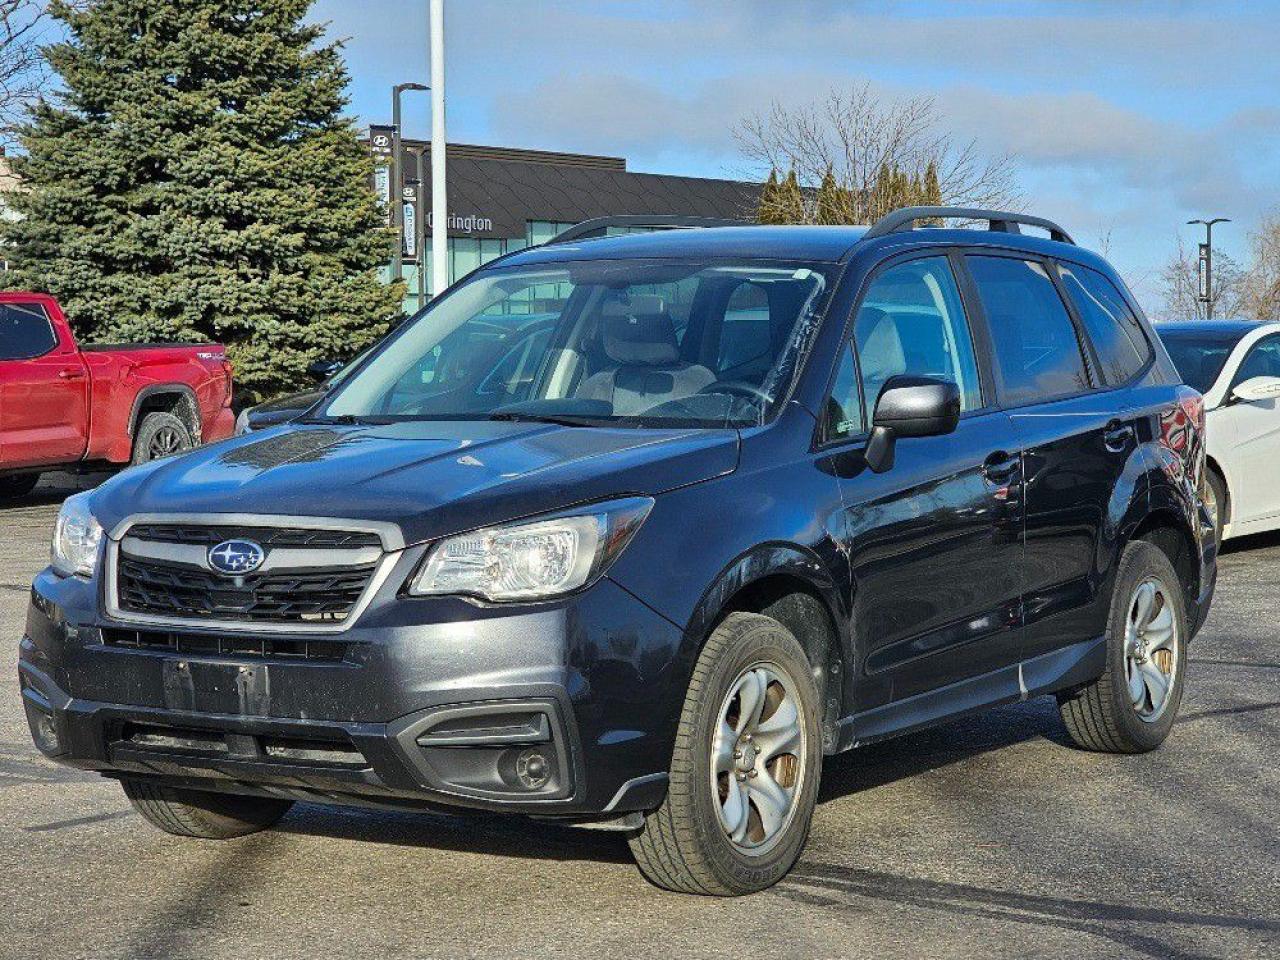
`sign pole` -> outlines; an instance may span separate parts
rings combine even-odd
[[[431,154],[432,222],[432,265],[431,292],[434,297],[448,286],[448,259],[447,236],[448,212],[446,188],[445,70],[444,55],[444,0],[430,0],[430,31],[432,126]]]
[[[1229,218],[1218,217],[1207,220],[1203,219],[1188,220],[1187,225],[1203,225],[1205,229],[1205,242],[1199,245],[1198,272],[1198,301],[1204,305],[1206,319],[1212,320],[1214,313],[1214,293],[1212,283],[1212,229],[1215,224],[1231,222]]]
[[[417,269],[416,304],[418,310],[422,309],[428,298],[427,270],[428,254],[426,247],[426,218],[421,213],[425,208],[425,195],[426,183],[424,165],[426,147],[419,149],[416,154],[416,176],[418,184],[418,205],[419,215],[417,219],[417,251],[415,264]]]

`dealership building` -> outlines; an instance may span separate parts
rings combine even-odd
[[[754,219],[761,185],[738,181],[630,172],[621,158],[450,143],[447,157],[448,243],[450,283],[502,254],[545,242],[567,227],[591,218],[622,215],[670,215],[733,219]],[[429,241],[433,214],[430,208],[430,142],[405,139],[401,146],[404,243],[401,272],[407,286],[406,312],[419,305],[419,272],[424,262],[430,270]],[[389,199],[392,174],[388,137],[379,138],[376,127],[369,140],[378,163],[375,188],[384,199]],[[430,291],[430,272],[421,291]],[[394,268],[389,264],[385,273],[390,279]]]

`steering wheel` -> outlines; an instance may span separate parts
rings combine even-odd
[[[703,394],[728,394],[741,397],[755,401],[765,406],[773,402],[773,398],[766,392],[762,388],[744,381],[716,381],[702,388],[698,393]]]

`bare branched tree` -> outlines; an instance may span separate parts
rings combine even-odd
[[[867,84],[847,90],[834,90],[824,99],[794,109],[775,102],[766,112],[745,118],[734,131],[739,147],[749,164],[762,174],[794,172],[801,186],[815,198],[797,211],[792,204],[785,212],[785,219],[802,222],[870,223],[902,203],[933,196],[942,204],[1008,208],[1020,206],[1020,196],[1014,185],[1014,164],[1011,156],[984,157],[973,141],[958,140],[948,132],[932,97],[919,97],[896,101],[879,98]],[[838,189],[839,203],[833,203],[829,188],[825,204],[815,202],[818,187],[832,176]]]
[[[1189,320],[1204,319],[1207,315],[1206,304],[1199,299],[1199,281],[1198,248],[1188,248],[1179,236],[1175,254],[1160,274],[1162,305],[1158,318],[1165,320]],[[1222,251],[1214,248],[1212,288],[1213,315],[1218,318],[1234,318],[1248,315],[1244,293],[1248,285],[1248,276],[1235,260]]]
[[[23,118],[27,109],[45,88],[49,75],[41,48],[48,39],[45,33],[48,20],[45,0],[0,0],[0,145],[12,145],[14,128]]]
[[[1244,278],[1242,296],[1244,313],[1253,320],[1280,320],[1280,210],[1273,210],[1263,218],[1258,228],[1250,235],[1251,261],[1248,272]]]

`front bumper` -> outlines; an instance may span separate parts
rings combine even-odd
[[[461,600],[381,598],[344,635],[345,655],[321,659],[293,656],[245,655],[242,635],[234,653],[210,653],[220,639],[207,631],[164,634],[111,621],[99,614],[95,584],[45,571],[36,579],[19,658],[20,688],[36,745],[55,761],[113,776],[143,776],[198,788],[336,802],[495,810],[583,819],[649,809],[662,801],[686,675],[680,665],[681,631],[607,578],[569,601],[516,608],[481,607]],[[180,638],[169,650],[146,646],[167,636]]]

